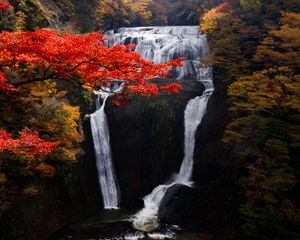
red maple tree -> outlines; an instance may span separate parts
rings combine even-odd
[[[149,83],[150,80],[157,78],[164,78],[170,75],[170,71],[173,66],[182,66],[182,58],[160,64],[156,64],[151,61],[142,58],[139,53],[133,51],[135,45],[118,45],[111,47],[106,47],[104,43],[105,38],[102,33],[91,33],[79,35],[64,33],[59,33],[49,29],[40,29],[33,32],[4,32],[0,33],[0,90],[7,92],[16,91],[20,86],[30,83],[52,79],[59,80],[65,80],[79,83],[85,88],[89,90],[97,89],[110,83],[116,79],[120,79],[125,81],[124,90],[114,102],[120,106],[131,95],[136,94],[144,96],[156,96],[160,90],[170,93],[171,92],[178,93],[180,86],[179,84],[170,84],[163,87],[159,87],[153,83]],[[21,132],[20,138],[18,144],[24,143],[25,151],[19,147],[13,148],[9,143],[13,144],[17,141],[9,137],[5,138],[5,134],[0,135],[0,144],[13,152],[17,152],[27,154],[27,150],[28,145],[21,141],[24,132]],[[44,154],[47,154],[50,148],[49,143],[43,142]],[[32,141],[36,147],[38,147],[40,143],[36,141]],[[34,133],[36,139],[37,141],[37,133]],[[37,148],[31,153],[34,153]]]
[[[4,0],[0,1],[0,12],[6,9],[12,9],[12,7],[10,3],[7,1]]]
[[[16,154],[27,155],[38,156],[42,156],[46,155],[50,152],[53,151],[54,148],[59,145],[59,142],[48,142],[38,137],[38,133],[37,131],[33,131],[33,132],[28,129],[25,129],[19,132],[19,137],[17,138],[13,138],[12,135],[3,130],[0,129],[0,152],[7,151]]]
[[[168,76],[173,66],[182,66],[182,58],[160,64],[156,64],[148,60],[142,58],[139,53],[133,51],[134,45],[118,45],[111,47],[106,47],[103,42],[106,38],[100,33],[90,33],[82,35],[78,35],[65,33],[60,33],[47,29],[40,29],[34,32],[4,32],[0,33],[0,89],[6,90],[15,88],[23,84],[50,79],[60,79],[80,82],[84,87],[93,90],[107,84],[116,79],[125,80],[124,91],[128,91],[129,94],[152,95],[157,95],[159,88],[153,83],[149,84],[148,81],[157,78],[164,78]]]

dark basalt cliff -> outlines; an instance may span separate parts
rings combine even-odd
[[[201,83],[190,80],[182,82],[183,86],[182,94],[174,95],[165,94],[157,97],[148,98],[140,97],[135,97],[122,107],[118,107],[112,104],[112,98],[109,99],[105,110],[107,114],[110,131],[110,138],[114,164],[121,191],[121,207],[132,208],[142,207],[142,197],[150,193],[155,186],[168,180],[173,174],[179,170],[183,158],[184,110],[188,100],[202,93],[203,89]],[[91,195],[99,190],[98,181],[94,181],[97,176],[94,170],[85,173],[84,179],[92,184],[96,190],[91,192]],[[94,153],[90,130],[86,128],[86,142],[90,142],[90,148],[87,152]],[[91,163],[95,164],[94,156],[90,155],[87,164],[83,169],[91,169]],[[88,119],[85,123],[87,128],[89,124]]]
[[[225,128],[229,120],[229,115],[227,111],[227,101],[225,84],[215,78],[214,82],[215,90],[210,99],[208,104],[207,111],[197,131],[194,158],[194,169],[193,176],[194,186],[191,188],[184,186],[176,185],[169,189],[162,202],[159,213],[161,222],[178,224],[188,229],[193,230],[201,231],[201,229],[210,230],[214,232],[222,227],[225,222],[230,220],[235,213],[231,211],[231,207],[237,204],[235,202],[238,198],[239,190],[235,187],[233,174],[234,168],[234,162],[228,162],[229,154],[223,147],[222,138]]]
[[[133,211],[143,206],[142,197],[150,193],[154,187],[166,181],[179,170],[183,157],[184,125],[184,111],[188,100],[202,94],[203,86],[198,82],[185,80],[183,84],[183,92],[178,95],[164,95],[152,98],[135,97],[122,107],[118,107],[112,104],[112,97],[108,102],[105,110],[108,118],[114,163],[121,191],[121,207],[134,209]],[[207,112],[197,132],[193,178],[194,184],[193,188],[176,184],[168,190],[160,206],[159,215],[161,223],[181,225],[185,230],[198,231],[209,231],[216,232],[216,228],[221,230],[223,222],[230,221],[232,214],[230,210],[236,198],[237,190],[233,187],[231,175],[232,167],[226,160],[226,153],[222,147],[221,139],[228,120],[228,115],[226,111],[226,89],[220,81],[214,81],[216,89],[209,101]],[[96,209],[102,205],[93,152],[94,153],[88,118],[85,122],[86,150],[89,154],[82,163],[81,170],[81,184],[85,190],[85,200]],[[72,226],[68,226],[57,233],[63,235],[71,233],[95,237],[99,235],[92,233],[96,229],[87,230]],[[119,223],[115,222],[111,227],[120,230]],[[102,229],[102,225],[92,225]],[[132,227],[128,226],[125,228],[132,229]]]
[[[107,114],[109,123],[113,156],[116,171],[121,191],[121,206],[127,208],[133,208],[142,207],[142,197],[150,193],[154,187],[168,180],[174,173],[178,172],[183,158],[184,110],[189,99],[201,94],[203,88],[199,82],[185,80],[183,84],[183,92],[178,95],[166,95],[150,98],[136,97],[122,107],[113,106],[110,99],[105,110]],[[228,120],[228,115],[226,109],[226,90],[224,84],[214,81],[216,89],[209,101],[207,112],[198,129],[196,137],[195,158],[193,178],[194,188],[179,187],[171,188],[163,201],[160,213],[162,221],[175,223],[190,224],[200,212],[203,218],[207,217],[228,194],[222,187],[230,179],[224,179],[223,171],[227,171],[226,153],[221,142],[223,132]],[[96,179],[90,173],[94,171],[86,172],[86,177]],[[98,184],[93,179],[93,187],[98,190]],[[91,137],[88,133],[87,140],[91,142]],[[94,160],[85,164],[94,164]],[[93,148],[88,151],[93,153]]]

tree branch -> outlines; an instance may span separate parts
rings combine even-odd
[[[51,75],[41,77],[39,78],[35,78],[20,82],[16,83],[12,83],[13,86],[18,87],[26,84],[42,81],[44,81],[48,79],[60,78],[54,74],[49,74]]]

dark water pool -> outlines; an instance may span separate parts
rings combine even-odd
[[[187,232],[179,226],[173,225],[164,225],[152,232],[148,233],[141,232],[134,229],[130,220],[132,215],[137,211],[121,210],[107,210],[101,211],[83,220],[75,222],[64,227],[47,240],[147,240],[156,239],[196,240],[212,240],[214,239],[213,235],[193,232]]]

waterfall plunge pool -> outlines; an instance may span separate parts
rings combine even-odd
[[[53,235],[48,240],[124,240],[149,240],[153,239],[188,240],[213,240],[214,236],[210,234],[206,233],[187,232],[175,225],[164,225],[152,232],[148,233],[138,231],[132,227],[132,223],[129,219],[137,210],[130,210],[120,209],[118,210],[102,210],[87,218],[73,223],[66,226]]]

